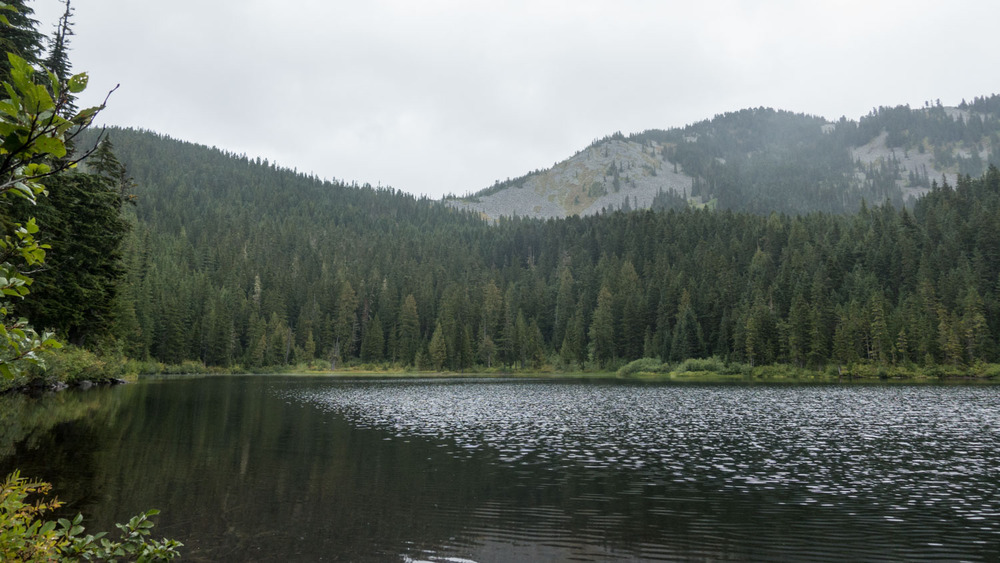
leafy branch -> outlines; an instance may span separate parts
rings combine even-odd
[[[67,145],[92,124],[94,117],[104,108],[112,90],[101,105],[75,111],[72,105],[73,96],[85,90],[88,80],[87,73],[76,74],[62,82],[54,73],[38,71],[22,58],[12,53],[7,53],[10,64],[9,82],[2,82],[4,99],[0,100],[0,198],[13,196],[25,199],[33,204],[47,192],[41,180],[74,166],[94,149],[76,158],[67,158]],[[32,282],[31,273],[43,265],[49,245],[41,244],[34,238],[39,229],[33,218],[24,223],[8,222],[6,232],[0,239],[0,377],[14,379],[26,364],[40,364],[39,351],[60,346],[51,333],[39,336],[30,326],[27,319],[13,316],[11,300],[25,298]]]

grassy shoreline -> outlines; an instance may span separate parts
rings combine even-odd
[[[844,366],[830,365],[818,369],[779,364],[760,366],[725,361],[716,357],[671,363],[652,358],[639,359],[612,369],[604,369],[594,366],[571,366],[562,368],[550,365],[537,369],[478,368],[465,371],[433,371],[395,364],[347,364],[331,370],[328,364],[320,361],[292,366],[274,366],[250,369],[238,365],[225,368],[209,367],[199,362],[186,362],[175,365],[129,359],[119,354],[98,354],[75,347],[67,347],[58,351],[46,353],[46,369],[33,369],[12,380],[0,380],[0,392],[50,390],[134,381],[144,375],[192,375],[259,374],[320,376],[338,378],[396,378],[405,379],[428,378],[522,378],[613,379],[643,382],[779,382],[800,383],[911,382],[1000,382],[1000,364],[948,365],[919,366],[915,365],[886,365],[871,363],[856,363]]]

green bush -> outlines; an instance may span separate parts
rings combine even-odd
[[[642,358],[633,361],[619,368],[617,372],[617,377],[629,377],[637,375],[641,373],[667,373],[669,370],[669,365],[664,363],[657,359],[653,358]]]
[[[978,377],[989,379],[996,379],[1000,378],[1000,364],[996,364],[981,362],[977,362],[971,367],[972,375]]]
[[[119,540],[108,539],[105,532],[84,535],[83,518],[79,513],[74,519],[42,520],[44,514],[63,505],[58,500],[46,498],[51,491],[51,485],[41,481],[30,481],[15,471],[0,486],[0,561],[40,562],[89,560],[169,561],[179,556],[178,548],[183,546],[179,541],[169,539],[157,540],[149,538],[153,524],[149,519],[160,512],[155,509],[133,517],[127,523],[116,525],[121,532]],[[39,497],[29,503],[28,497]]]
[[[683,361],[672,371],[679,372],[705,372],[724,373],[726,370],[726,364],[719,358],[715,356],[708,358],[690,358]]]
[[[60,381],[71,384],[83,381],[102,382],[123,377],[126,370],[126,362],[122,356],[114,355],[98,355],[88,350],[74,346],[67,345],[59,349],[46,351],[41,356],[43,364],[31,368],[27,374],[30,379],[40,379],[48,381]]]

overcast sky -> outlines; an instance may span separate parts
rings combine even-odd
[[[906,104],[916,107],[931,99],[955,106],[964,98],[1000,93],[1000,50],[996,43],[1000,3],[992,0],[812,1],[525,0],[481,2],[473,0],[76,0],[71,56],[75,72],[88,71],[92,83],[81,103],[98,103],[107,90],[120,83],[101,119],[106,124],[149,129],[181,139],[263,158],[325,178],[378,184],[437,198],[447,193],[464,194],[567,158],[596,139],[614,133],[683,126],[728,111],[763,106],[826,117],[858,119],[876,106]],[[60,0],[32,0],[41,31],[50,32],[62,9]]]

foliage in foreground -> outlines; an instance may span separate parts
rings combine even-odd
[[[75,112],[72,97],[86,89],[87,76],[84,72],[64,80],[50,72],[41,73],[22,58],[12,53],[6,53],[10,66],[8,81],[3,82],[0,97],[0,197],[6,200],[19,198],[34,205],[39,197],[47,194],[42,180],[70,167],[75,162],[67,159],[67,143],[89,124],[104,105]],[[38,335],[30,326],[27,319],[14,314],[13,301],[23,299],[28,293],[33,280],[30,274],[44,265],[46,252],[51,246],[39,242],[35,236],[40,231],[33,217],[23,222],[15,222],[5,215],[6,231],[0,238],[0,375],[11,380],[25,367],[38,364],[38,352],[59,346],[51,334]]]
[[[160,511],[151,510],[133,517],[127,523],[115,525],[121,532],[118,540],[109,539],[106,533],[86,534],[79,514],[73,519],[43,520],[44,513],[60,508],[61,503],[54,498],[47,498],[52,486],[45,482],[27,480],[16,471],[6,478],[0,489],[0,560],[34,562],[92,560],[119,561],[169,561],[179,556],[178,548],[183,546],[180,542],[171,539],[155,540],[150,537],[153,524],[149,519]],[[30,502],[29,497],[38,497]]]

